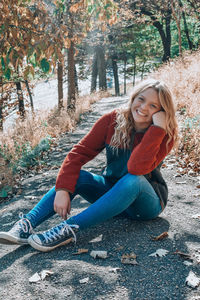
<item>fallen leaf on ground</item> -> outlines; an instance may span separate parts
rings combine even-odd
[[[195,219],[200,219],[200,213],[196,214],[191,217]]]
[[[196,263],[200,264],[200,249],[198,252],[194,253],[193,253],[192,257],[196,262]]]
[[[181,177],[181,174],[176,174],[172,177],[176,178],[177,177]]]
[[[164,232],[158,236],[154,237],[151,238],[156,241],[161,240],[167,237],[168,237],[168,232]]]
[[[119,251],[123,249],[125,247],[123,246],[119,246],[119,247],[115,249],[115,251]]]
[[[200,188],[200,184],[196,186],[196,188]]]
[[[102,234],[100,235],[99,236],[95,238],[88,242],[90,243],[101,242],[102,240],[103,235]]]
[[[53,272],[49,270],[42,270],[40,274],[42,280],[43,280],[47,277],[53,274]]]
[[[193,196],[196,198],[200,197],[200,194],[198,193],[194,194]]]
[[[188,259],[192,259],[190,255],[190,254],[182,252],[178,250],[177,250],[173,253],[176,254],[180,255],[180,256],[185,258]]]
[[[98,251],[92,250],[90,254],[92,257],[97,258],[103,258],[103,259],[107,258],[107,251]]]
[[[89,282],[89,277],[85,278],[84,278],[80,280],[79,279],[79,283],[84,284]]]
[[[110,268],[108,271],[110,272],[117,273],[117,271],[121,270],[121,268],[116,267],[114,268]]]
[[[189,274],[186,279],[186,284],[191,287],[193,288],[197,288],[195,287],[199,286],[200,282],[200,278],[195,275],[195,272],[194,274],[191,270],[189,273]]]
[[[49,270],[43,270],[39,273],[37,272],[29,278],[29,282],[32,283],[33,283],[43,280],[48,276],[49,276],[53,274],[53,272]]]
[[[189,261],[184,261],[183,264],[187,266],[191,266],[193,263]]]
[[[27,195],[29,196],[24,196],[25,199],[31,199],[32,200],[36,198],[35,196],[31,196]]]
[[[41,276],[36,272],[34,275],[29,278],[29,282],[32,283],[33,283],[37,282],[41,280]]]
[[[74,253],[71,254],[76,255],[77,255],[85,253],[88,253],[88,249],[78,249],[78,251]]]
[[[132,252],[133,253],[127,254],[123,254],[121,258],[121,262],[124,264],[130,264],[134,265],[138,264],[136,260],[136,254]]]
[[[157,249],[156,252],[153,253],[148,256],[152,256],[159,257],[157,256],[161,257],[165,256],[169,251],[165,249]]]

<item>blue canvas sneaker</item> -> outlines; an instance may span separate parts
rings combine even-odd
[[[29,220],[25,218],[24,217],[22,213],[20,213],[19,218],[20,216],[20,220],[16,222],[12,228],[7,232],[0,232],[0,244],[6,244],[8,245],[17,244],[21,245],[28,244],[28,237],[32,234],[33,228],[32,230],[32,226]]]
[[[47,252],[52,250],[56,248],[67,244],[73,241],[76,242],[76,237],[75,232],[78,230],[79,226],[77,225],[70,225],[65,223],[61,223],[60,225],[54,227],[47,231],[40,233],[31,235],[28,239],[28,243],[35,249],[43,252]]]

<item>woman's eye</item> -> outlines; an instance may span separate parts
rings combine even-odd
[[[157,108],[156,105],[152,104],[151,107],[153,108]]]

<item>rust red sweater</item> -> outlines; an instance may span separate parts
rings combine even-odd
[[[107,177],[114,182],[127,173],[130,173],[136,175],[144,175],[152,185],[165,206],[167,199],[167,187],[160,172],[160,164],[168,153],[169,153],[174,143],[170,142],[167,149],[166,145],[168,137],[164,129],[156,126],[152,125],[144,132],[133,132],[133,142],[130,149],[115,151],[110,147],[110,142],[113,135],[116,122],[116,111],[113,111],[105,115],[98,120],[87,135],[76,145],[71,150],[66,157],[62,165],[56,180],[56,190],[61,189],[67,190],[72,193],[74,192],[77,180],[82,166],[92,159],[106,147],[106,152],[107,162],[106,166],[102,172],[103,176]]]

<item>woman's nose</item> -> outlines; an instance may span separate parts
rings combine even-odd
[[[146,110],[147,108],[147,103],[142,103],[141,106],[142,109]]]

